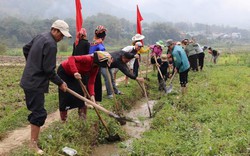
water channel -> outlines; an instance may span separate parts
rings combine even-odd
[[[134,105],[132,109],[128,112],[123,113],[125,116],[130,117],[136,120],[140,121],[140,123],[131,123],[127,122],[126,125],[122,126],[123,130],[131,137],[129,139],[122,142],[118,142],[111,144],[103,144],[98,146],[94,148],[92,153],[91,156],[117,156],[124,155],[124,153],[129,153],[132,149],[131,145],[134,139],[138,139],[140,138],[142,133],[149,129],[152,118],[149,118],[149,113],[146,99],[144,98],[143,98]],[[155,102],[156,101],[148,101],[148,103],[151,109],[151,111],[153,110],[153,106]],[[125,148],[119,148],[118,144],[123,144]]]

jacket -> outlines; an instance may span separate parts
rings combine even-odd
[[[175,45],[173,49],[172,54],[174,61],[174,66],[178,69],[179,73],[183,72],[189,69],[190,67],[190,65],[186,54],[182,47],[180,46]]]
[[[48,92],[49,84],[49,80],[58,85],[61,85],[63,82],[59,76],[57,75],[55,71],[56,65],[57,43],[50,32],[47,33],[45,33],[38,35],[34,38],[27,44],[23,47],[23,53],[25,57],[26,61],[26,63],[20,83],[20,85],[23,89],[27,90],[31,90],[43,92]]]

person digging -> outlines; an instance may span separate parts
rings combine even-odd
[[[28,121],[30,122],[31,128],[30,148],[32,148],[36,153],[40,155],[44,154],[44,151],[38,147],[38,140],[40,131],[40,127],[43,126],[47,117],[47,112],[44,106],[45,100],[45,93],[48,93],[49,89],[49,81],[50,81],[59,86],[62,91],[66,91],[67,85],[55,72],[56,65],[57,43],[62,40],[64,36],[71,38],[68,24],[62,20],[56,20],[52,25],[50,31],[40,34],[35,37],[27,44],[23,48],[23,53],[26,60],[26,64],[21,78],[20,85],[24,91],[25,95],[25,99],[27,108],[31,112],[28,117]]]
[[[166,46],[167,46],[171,54],[173,59],[173,63],[175,68],[175,72],[178,72],[179,74],[180,83],[181,87],[181,92],[183,95],[187,92],[187,88],[186,84],[188,83],[188,74],[190,66],[187,56],[185,52],[181,46],[175,44],[172,39],[168,39],[166,42]]]

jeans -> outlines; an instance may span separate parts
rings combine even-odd
[[[113,87],[115,94],[118,94],[120,92],[117,88],[115,83],[113,74],[114,70],[113,68],[108,68],[108,72],[110,73],[107,73],[107,72],[106,68],[101,68],[101,74],[103,75],[105,83],[107,94],[108,95],[112,95],[113,91],[112,93],[112,88],[110,87]],[[112,86],[111,86],[109,82],[109,78],[107,74],[109,74],[110,74],[110,75]]]

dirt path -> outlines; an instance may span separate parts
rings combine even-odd
[[[0,143],[0,154],[1,156],[20,146],[25,142],[29,140],[30,136],[30,126],[25,126],[27,127],[20,128],[13,131],[9,133],[7,137],[3,140]],[[45,125],[40,129],[43,130],[49,126],[52,123],[60,120],[59,111],[58,109],[57,111],[51,114],[49,114],[46,120]],[[125,76],[119,77],[116,81],[118,84],[124,80],[125,78]],[[105,90],[105,87],[103,87],[103,90]],[[142,73],[144,73],[143,71]]]
[[[0,155],[2,156],[14,149],[20,146],[25,142],[29,140],[30,136],[30,126],[26,126],[15,130],[9,133],[7,137],[3,140],[0,143]],[[6,56],[1,56],[0,59],[0,65],[24,65],[24,61],[25,61],[23,57],[19,57],[15,56],[16,57]],[[44,126],[41,127],[41,131],[42,131],[48,127],[51,124],[56,121],[58,121],[60,120],[59,111],[58,109],[56,112],[49,114],[44,125]],[[116,80],[117,84],[118,84],[124,80],[126,76],[122,76]],[[61,60],[64,58],[60,58],[57,60]],[[143,75],[146,72],[142,72]],[[105,87],[103,87],[103,90],[105,90]]]
[[[0,66],[24,66],[25,64],[25,58],[22,56],[1,56],[0,54]],[[64,60],[68,57],[66,56],[57,56],[57,65],[58,65]]]
[[[25,141],[29,140],[30,136],[30,125],[25,127],[17,129],[9,133],[7,138],[0,142],[0,154],[1,156],[22,145]],[[60,119],[59,113],[58,109],[57,111],[53,113],[48,115],[47,119],[44,126],[40,129],[43,130],[48,127],[51,123]]]

